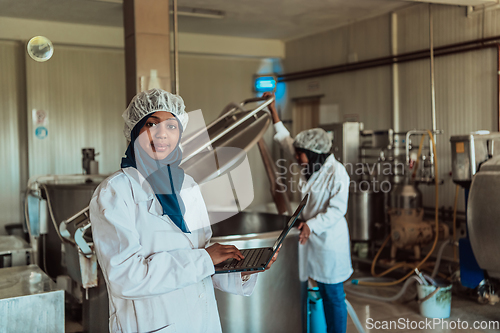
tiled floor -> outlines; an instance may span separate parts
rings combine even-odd
[[[426,318],[420,315],[418,303],[414,300],[409,300],[408,296],[415,292],[416,288],[412,290],[408,289],[402,301],[388,303],[369,299],[352,295],[348,291],[349,288],[354,288],[358,291],[384,296],[390,296],[396,293],[402,286],[381,288],[377,287],[355,286],[346,286],[346,292],[347,298],[356,312],[358,317],[366,332],[427,332],[438,333],[461,332],[500,332],[500,329],[494,329],[490,325],[490,329],[486,328],[490,321],[496,321],[496,325],[500,325],[500,303],[493,305],[488,304],[484,305],[478,303],[472,299],[461,297],[457,295],[452,295],[451,312],[450,318],[444,319],[434,327],[425,324]],[[358,332],[352,320],[349,317],[347,333],[353,333]],[[476,321],[482,322],[483,328],[473,329],[473,326]],[[382,328],[382,325],[390,325],[390,321],[394,322],[392,328]],[[379,321],[378,325],[379,329],[374,328],[375,321]],[[422,321],[421,328],[416,326]],[[427,319],[427,321],[432,323],[432,319]]]

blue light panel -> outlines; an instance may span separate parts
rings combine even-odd
[[[276,86],[276,81],[275,77],[271,76],[263,76],[255,78],[254,87],[256,92],[271,92],[275,90]]]

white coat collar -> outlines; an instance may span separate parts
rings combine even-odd
[[[154,191],[141,173],[135,168],[131,167],[122,168],[122,172],[126,175],[130,182],[132,186],[132,192],[135,204],[137,204],[140,202],[148,201],[154,199],[155,195]]]
[[[154,215],[163,216],[163,210],[160,203],[157,199],[155,194],[150,184],[140,172],[136,168],[130,167],[122,168],[122,172],[126,175],[130,182],[131,183],[133,199],[136,204],[147,201],[153,200],[149,208],[149,212]],[[195,183],[190,176],[185,175],[181,190],[185,189],[189,187],[193,187]]]

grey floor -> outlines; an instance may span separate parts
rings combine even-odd
[[[373,332],[430,332],[434,333],[467,332],[500,332],[500,329],[472,329],[474,322],[479,321],[488,324],[492,321],[500,322],[500,303],[493,305],[483,305],[472,299],[454,294],[452,297],[451,310],[451,317],[444,320],[450,324],[453,322],[467,322],[469,329],[452,329],[440,326],[433,329],[410,329],[401,329],[397,327],[393,329],[367,329],[367,319],[371,318],[371,324],[378,320],[382,325],[385,321],[389,325],[391,321],[397,323],[407,323],[425,321],[427,319],[419,314],[419,307],[416,301],[412,299],[408,299],[414,291],[409,288],[407,294],[403,297],[401,301],[389,303],[371,300],[366,298],[355,296],[348,292],[348,288],[358,288],[355,290],[382,296],[389,296],[395,293],[399,290],[400,286],[387,288],[352,286],[346,287],[348,301],[351,303],[360,321],[364,327],[366,333]],[[66,333],[71,333],[82,332],[82,328],[80,324],[68,321],[66,323]],[[359,333],[352,320],[348,317],[347,333]]]
[[[448,323],[440,323],[432,329],[419,329],[414,326],[414,330],[406,325],[414,321],[416,326],[420,321],[425,322],[426,318],[420,315],[419,306],[417,302],[412,299],[408,299],[415,290],[408,289],[407,295],[405,295],[401,301],[388,303],[373,300],[352,295],[348,291],[349,288],[358,288],[354,290],[382,296],[389,296],[396,293],[402,286],[378,288],[378,287],[346,286],[346,293],[348,301],[351,303],[361,323],[365,328],[365,332],[431,332],[435,333],[462,332],[500,332],[500,329],[493,329],[493,321],[496,325],[500,325],[500,302],[494,305],[484,304],[480,304],[476,301],[466,296],[452,295],[451,310],[450,318],[442,320]],[[394,329],[375,329],[372,325],[372,329],[367,329],[366,323],[370,317],[372,324],[377,320],[381,326],[385,321],[388,326],[392,320]],[[347,333],[353,333],[358,332],[352,320],[348,318]],[[477,320],[483,325],[483,329],[473,329],[473,325]],[[457,324],[460,319],[460,328],[451,329]],[[397,323],[404,323],[405,329],[401,329],[402,325],[396,326]],[[490,325],[490,329],[486,328],[486,325]],[[465,324],[469,327],[464,330]],[[433,319],[426,319],[430,321]]]

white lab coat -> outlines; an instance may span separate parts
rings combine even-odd
[[[256,282],[256,275],[252,275],[248,281],[242,282],[240,273],[214,275],[214,266],[210,256],[204,249],[208,244],[212,233],[206,208],[199,187],[190,176],[186,175],[180,194],[186,208],[184,218],[192,233],[184,233],[166,216],[162,216],[162,208],[149,184],[135,168],[125,168],[113,174],[100,184],[93,195],[90,205],[90,216],[95,249],[99,263],[107,283],[110,319],[109,328],[110,332],[177,332],[186,333],[205,332],[209,333],[222,332],[214,292],[214,286],[221,290],[240,295],[251,295]]]
[[[345,217],[348,202],[349,176],[345,168],[332,154],[326,160],[321,169],[312,174],[308,182],[303,177],[299,186],[303,197],[309,193],[309,199],[302,213],[302,217],[310,228],[311,234],[305,245],[299,245],[299,271],[301,280],[306,282],[308,277],[323,283],[334,284],[346,281],[353,272],[351,263],[349,231]],[[295,153],[293,141],[288,130],[284,127],[283,122],[274,124],[276,133],[274,138],[291,158]]]

